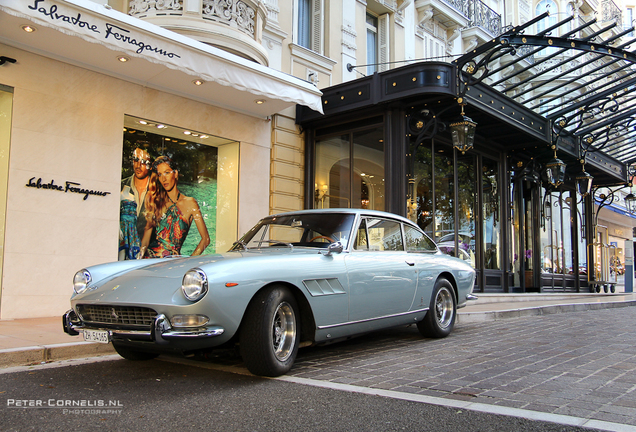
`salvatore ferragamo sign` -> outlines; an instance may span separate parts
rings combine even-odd
[[[25,12],[34,13],[41,19],[69,28],[81,33],[87,33],[98,39],[108,40],[133,49],[137,54],[148,53],[153,53],[162,57],[172,59],[181,57],[179,55],[164,48],[156,46],[145,40],[143,35],[134,36],[129,29],[107,22],[96,19],[93,17],[85,18],[81,13],[76,11],[61,3],[59,5],[47,0],[31,0],[29,3],[24,0],[19,0],[17,7],[23,9],[26,4],[27,8]],[[15,1],[11,1],[8,3],[15,3]]]
[[[87,200],[90,195],[105,196],[111,193],[109,192],[85,189],[81,187],[80,183],[66,181],[64,185],[57,185],[53,179],[47,183],[43,183],[42,178],[31,177],[25,187],[30,187],[38,189],[53,190],[68,193],[74,193],[83,194],[84,196],[83,200]]]

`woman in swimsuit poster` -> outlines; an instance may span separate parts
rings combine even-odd
[[[160,156],[153,164],[153,170],[146,199],[146,226],[141,244],[140,256],[146,258],[166,257],[172,255],[180,255],[180,251],[193,221],[198,229],[201,239],[191,256],[200,255],[206,249],[210,242],[209,234],[198,204],[194,198],[183,195],[178,188],[179,173],[173,161],[168,156]],[[149,244],[153,228],[156,235],[156,243]]]

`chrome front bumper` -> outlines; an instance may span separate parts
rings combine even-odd
[[[64,332],[72,336],[78,335],[84,329],[109,331],[109,340],[123,339],[145,341],[151,341],[160,344],[167,344],[170,340],[207,338],[223,335],[225,328],[218,326],[209,326],[193,328],[174,329],[167,318],[163,313],[156,316],[150,330],[135,330],[115,329],[91,325],[86,325],[82,323],[75,312],[71,309],[62,316]]]

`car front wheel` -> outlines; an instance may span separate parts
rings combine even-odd
[[[452,285],[447,279],[441,278],[436,282],[431,299],[429,309],[423,320],[417,323],[418,330],[426,337],[441,338],[448,336],[452,331],[454,327],[456,316],[456,304],[455,297]]]
[[[247,309],[240,333],[240,353],[249,371],[256,375],[273,377],[282,375],[290,370],[295,360],[299,344],[298,309],[294,296],[286,287],[276,286],[263,290],[257,294]]]

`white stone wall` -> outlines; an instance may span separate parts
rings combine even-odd
[[[19,61],[1,69],[0,84],[14,88],[3,272],[0,306],[0,319],[51,316],[60,315],[68,309],[74,272],[84,267],[117,259],[119,223],[119,203],[124,115],[130,115],[211,134],[240,142],[238,237],[269,211],[269,176],[271,133],[269,122],[161,92],[0,44],[0,52]],[[62,184],[68,180],[88,189],[112,192],[104,197],[90,196],[83,201],[83,195],[25,187],[31,177]]]

